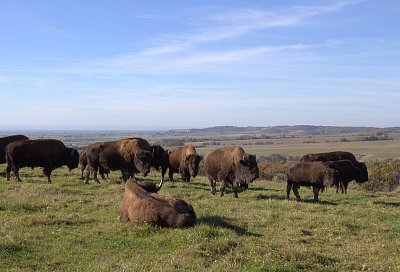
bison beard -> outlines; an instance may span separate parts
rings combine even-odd
[[[120,206],[120,212],[119,219],[121,222],[125,222],[129,221],[134,224],[148,224],[163,227],[169,227],[176,228],[189,227],[194,225],[196,221],[196,215],[191,205],[189,205],[184,201],[170,196],[153,193],[148,192],[139,186],[136,182],[129,178],[125,185],[125,194]]]

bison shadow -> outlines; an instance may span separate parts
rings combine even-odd
[[[286,197],[282,195],[272,194],[273,195],[258,194],[256,197],[257,200],[286,200]]]
[[[319,200],[319,202],[317,203],[312,200],[314,199],[303,199],[299,202],[309,203],[316,204],[324,205],[328,205],[337,206],[338,204],[334,202],[323,200]]]
[[[395,207],[400,207],[400,202],[388,202],[380,201],[377,201],[373,202],[373,204],[380,205],[390,206]]]
[[[201,224],[206,224],[213,227],[220,227],[232,230],[233,231],[238,235],[243,236],[250,236],[259,237],[263,236],[262,234],[254,233],[248,231],[244,228],[237,226],[236,226],[229,222],[231,220],[227,218],[219,216],[205,216],[201,218],[199,218],[198,223]]]
[[[271,191],[278,192],[282,190],[276,189],[272,189],[260,187],[251,187],[251,186],[250,184],[248,190],[253,191]]]
[[[271,194],[273,195],[258,194],[256,197],[257,200],[283,200],[287,201],[286,198],[287,197],[283,195]],[[320,200],[318,204],[325,205],[330,205],[334,206],[338,205],[337,203],[329,201]],[[314,200],[313,199],[303,199],[299,202],[308,203],[316,203],[312,201]],[[295,201],[294,197],[289,200],[291,201]]]

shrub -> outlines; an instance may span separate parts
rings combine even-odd
[[[287,167],[288,166],[286,162],[260,162],[258,164],[260,172],[260,176],[265,179],[270,180],[282,180],[282,176],[285,176],[286,171]],[[278,177],[274,179],[275,175],[276,176]]]
[[[363,184],[362,186],[365,190],[372,191],[394,191],[399,187],[400,183],[400,160],[387,160],[382,162],[374,161],[369,161],[368,164],[369,181]]]

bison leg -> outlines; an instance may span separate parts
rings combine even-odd
[[[211,192],[214,196],[216,193],[216,181],[213,181],[215,180],[209,178],[209,181],[211,189]]]
[[[48,182],[49,184],[53,182],[51,180],[50,177],[52,170],[51,168],[44,168],[43,171],[44,175],[48,178]]]
[[[170,167],[169,170],[169,178],[171,182],[174,182],[173,177],[174,172],[173,168]]]
[[[224,193],[226,187],[226,183],[227,182],[223,181],[220,189],[220,195],[221,197],[225,194]]]
[[[96,184],[100,184],[100,182],[97,176],[98,168],[92,168],[93,172],[93,178],[96,183]]]
[[[292,187],[293,189],[293,191],[297,201],[301,201],[301,198],[298,191],[300,187],[300,185],[296,183],[294,183]]]
[[[314,202],[319,202],[318,196],[319,194],[320,188],[316,186],[313,186],[314,200]]]
[[[99,170],[99,172],[102,179],[108,181],[108,180],[109,179],[105,177],[106,170],[102,167],[100,165]],[[108,174],[107,176],[108,178]]]
[[[10,181],[10,178],[11,166],[8,166],[7,164],[6,171],[6,177],[7,181]]]
[[[81,180],[85,180],[84,172],[86,167],[87,166],[83,166],[82,164],[81,169]]]
[[[91,171],[91,167],[87,166],[89,167],[86,167],[85,180],[85,184],[89,184],[90,173]]]
[[[344,185],[344,193],[347,194],[348,182],[345,182]]]
[[[19,167],[13,167],[13,169],[12,170],[17,179],[18,182],[22,182],[21,178],[20,180],[19,171]]]
[[[165,175],[168,168],[163,166],[162,165],[161,176],[161,180],[164,180]]]
[[[126,182],[131,176],[129,172],[130,171],[125,170],[121,170],[122,176],[123,181]],[[133,178],[133,175],[132,176]]]
[[[236,198],[238,198],[238,192],[237,194],[238,189],[238,185],[236,184],[237,185],[234,184],[232,189],[233,189],[235,199]]]
[[[290,192],[292,189],[293,183],[291,181],[287,181],[287,194],[286,199],[289,200],[290,200]]]

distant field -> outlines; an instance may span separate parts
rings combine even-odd
[[[54,138],[62,140],[66,145],[78,148],[82,148],[89,144],[96,142],[109,141],[131,137],[141,137],[146,139],[153,144],[161,144],[166,149],[171,148],[176,140],[176,147],[188,143],[195,145],[200,154],[204,154],[208,151],[222,146],[237,145],[242,146],[247,152],[255,154],[258,156],[267,156],[273,154],[279,154],[295,156],[301,156],[307,153],[332,151],[337,150],[349,151],[358,154],[363,161],[374,159],[381,160],[393,158],[400,159],[400,134],[390,134],[388,138],[393,138],[393,140],[379,141],[361,141],[358,139],[372,135],[350,134],[320,135],[276,135],[254,134],[225,134],[219,135],[214,133],[207,135],[183,136],[161,136],[156,133],[133,133],[120,131],[120,132],[89,133],[63,132],[49,134],[37,132],[28,136],[34,139],[39,138]]]
[[[386,193],[367,193],[354,186],[350,188],[348,195],[335,194],[333,189],[329,189],[320,195],[321,204],[309,203],[313,192],[305,187],[299,190],[306,202],[285,201],[285,184],[258,179],[249,190],[240,193],[237,200],[229,193],[223,197],[211,195],[206,177],[198,177],[191,183],[166,183],[161,192],[181,197],[193,205],[198,217],[198,222],[195,227],[186,229],[164,229],[148,226],[135,226],[117,221],[119,204],[123,196],[123,184],[118,184],[120,173],[112,172],[110,182],[102,182],[101,186],[83,184],[78,169],[69,172],[65,167],[54,171],[53,184],[47,184],[39,169],[24,168],[21,172],[23,183],[5,181],[4,175],[0,176],[0,271],[227,271],[400,271],[400,192]],[[154,173],[147,179],[159,182],[159,173]],[[265,152],[277,153],[272,149]]]
[[[400,159],[400,141],[387,141],[365,142],[346,142],[320,143],[298,144],[285,144],[263,145],[242,145],[246,152],[254,154],[258,156],[267,156],[273,154],[280,154],[294,156],[301,156],[308,153],[327,152],[329,151],[340,150],[352,152],[356,154],[362,155],[361,161],[366,161],[370,159],[376,159],[380,160],[392,158]],[[197,150],[202,154],[219,147],[221,146],[208,146],[197,148]]]

